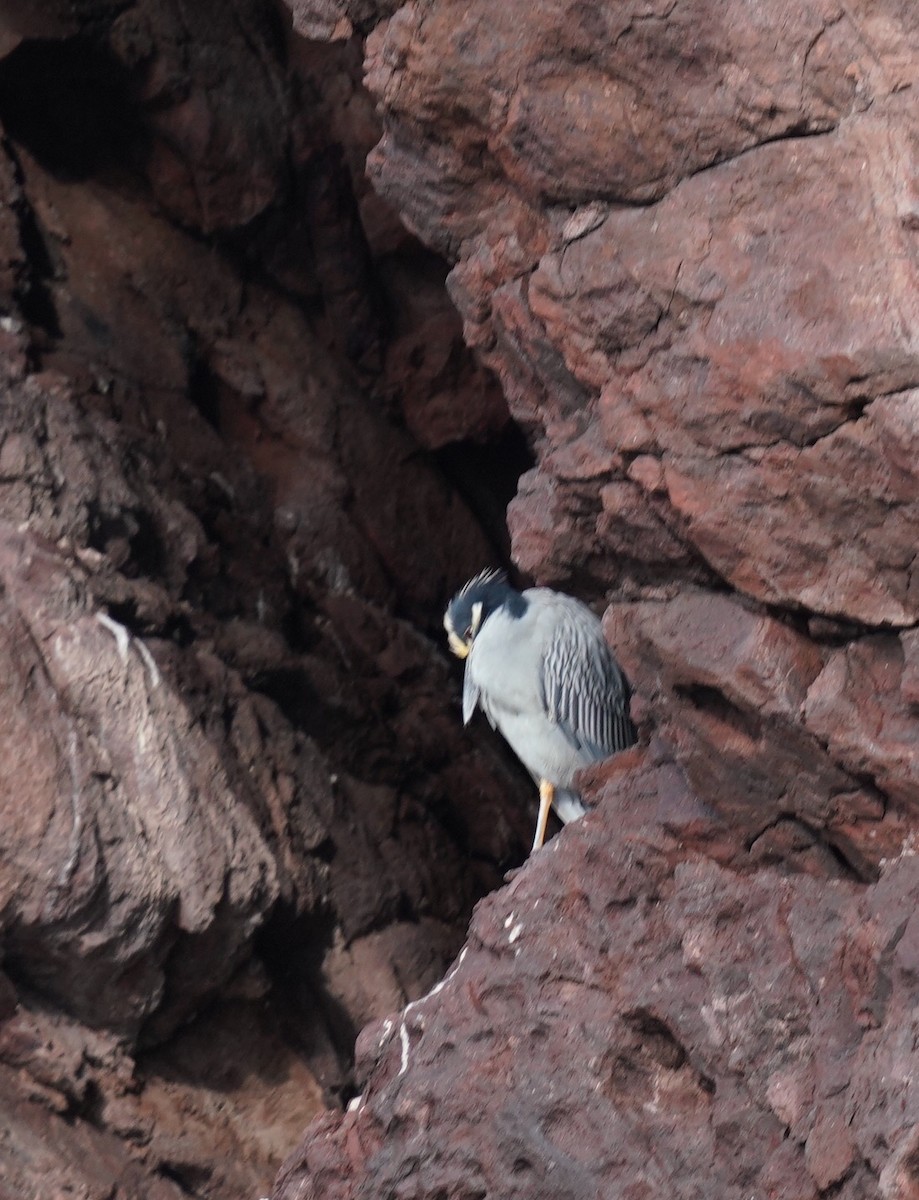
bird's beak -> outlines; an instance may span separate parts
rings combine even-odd
[[[453,631],[448,631],[448,640],[451,651],[461,659],[465,659],[469,655],[470,645],[466,643]]]

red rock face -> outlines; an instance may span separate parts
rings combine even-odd
[[[424,234],[458,258],[450,286],[473,342],[503,378],[516,416],[547,431],[540,472],[571,494],[570,455],[584,438],[593,444],[606,516],[638,567],[683,566],[679,549],[645,537],[648,509],[716,575],[756,600],[874,623],[911,624],[916,618],[909,532],[916,519],[908,448],[915,436],[915,289],[911,171],[915,141],[901,85],[912,48],[896,5],[871,25],[885,28],[873,53],[860,43],[858,18],[810,9],[790,21],[783,10],[740,5],[713,18],[707,6],[680,5],[666,15],[546,4],[526,23],[514,7],[407,4],[368,39],[368,83],[383,105],[387,129],[372,158],[375,181]],[[512,516],[522,566],[542,578],[570,576],[570,545],[562,522],[556,561],[539,539],[528,553],[529,527],[543,525],[535,505],[520,503]],[[607,563],[605,584],[631,573]]]
[[[321,1114],[278,1178],[276,1200],[379,1195],[423,1198],[737,1196],[907,1200],[916,1193],[914,843],[919,781],[919,654],[915,568],[919,391],[915,84],[919,55],[912,4],[612,3],[302,0],[276,5],[0,1],[0,720],[5,767],[0,796],[0,1194],[260,1197],[309,1120]],[[482,733],[464,735],[438,628],[445,597],[502,546],[500,511],[520,470],[509,518],[512,557],[522,571],[593,601],[633,683],[643,745],[584,774],[591,812],[500,888],[503,869],[523,862],[530,791]]]
[[[415,232],[454,263],[448,282],[469,343],[494,371],[537,456],[508,510],[513,557],[523,571],[605,605],[605,627],[636,689],[633,707],[647,747],[585,773],[584,788],[600,810],[566,831],[478,910],[464,951],[440,989],[365,1031],[360,1043],[365,1092],[355,1111],[317,1123],[279,1178],[277,1200],[387,1194],[418,1197],[563,1196],[911,1197],[916,1192],[910,944],[919,739],[915,632],[919,390],[915,75],[919,54],[913,11],[897,1],[850,6],[558,4],[415,2],[394,6],[296,0],[294,20],[314,37],[366,32],[366,83],[378,102],[384,133],[368,159],[373,183]]]
[[[569,829],[506,888],[479,905],[465,949],[441,989],[362,1034],[360,1049],[369,1084],[355,1112],[317,1123],[282,1175],[277,1194],[307,1198],[352,1196],[369,1183],[382,1195],[410,1182],[411,1195],[610,1196],[770,1195],[787,1197],[909,1195],[913,1168],[903,1159],[917,1118],[908,1081],[914,963],[907,906],[917,887],[916,858],[903,857],[871,888],[761,870],[750,875],[725,867],[714,843],[699,844],[692,820],[677,815],[677,791],[684,806],[692,799],[672,769],[633,762],[618,791],[649,812],[649,796],[665,796],[670,830],[623,824],[611,803]],[[905,1190],[878,1190],[878,1177],[904,1180]]]

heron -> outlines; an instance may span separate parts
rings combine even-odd
[[[514,589],[502,570],[487,569],[468,581],[449,602],[443,621],[451,651],[465,661],[463,692],[463,722],[468,724],[477,706],[503,737],[538,785],[540,804],[532,851],[542,847],[551,806],[565,824],[583,815],[586,809],[572,783],[577,770],[633,746],[637,738],[629,711],[630,687],[603,634],[601,622],[585,604],[573,597],[548,588]]]

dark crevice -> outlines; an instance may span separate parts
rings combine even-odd
[[[307,163],[291,172],[287,193],[245,226],[216,238],[215,243],[234,265],[241,278],[266,285],[300,310],[365,377],[375,377],[382,368],[382,347],[390,315],[379,275],[368,245],[350,175],[339,146],[320,146],[311,154]]]
[[[140,107],[135,98],[136,83],[131,71],[115,57],[103,41],[82,35],[65,40],[25,40],[0,63],[0,119],[10,139],[24,147],[50,173],[65,180],[78,181],[90,178],[107,168],[138,165],[147,154],[148,138]]]
[[[313,684],[307,671],[298,666],[284,666],[258,672],[245,678],[247,686],[273,701],[293,727],[307,734],[321,746],[327,747],[339,741],[347,741],[362,736],[361,722],[349,719],[347,714],[321,694]]]
[[[828,616],[803,610],[798,631],[813,641],[830,649],[839,649],[850,645],[867,637],[886,635],[893,636],[902,631],[899,627],[866,626],[848,619]],[[776,614],[788,624],[795,624],[789,617],[789,610],[779,610]]]
[[[296,592],[288,580],[287,595],[287,607],[279,623],[279,629],[287,645],[294,654],[310,654],[315,648],[326,639],[314,608],[304,594]]]
[[[762,731],[760,720],[753,712],[743,710],[732,702],[723,692],[713,686],[694,684],[677,684],[674,689],[676,695],[687,701],[692,707],[712,717],[717,721],[735,730],[752,741],[757,741],[761,737]]]
[[[880,877],[881,868],[878,863],[867,856],[861,847],[853,843],[847,838],[831,830],[821,830],[813,829],[798,817],[800,824],[811,832],[815,838],[839,864],[844,877],[865,885],[876,883]]]
[[[624,1014],[624,1023],[640,1037],[644,1050],[653,1061],[668,1069],[680,1069],[688,1059],[685,1049],[665,1023],[643,1009]]]
[[[307,1060],[315,1064],[328,1101],[343,1107],[355,1092],[353,1075],[354,1051],[358,1030],[342,1003],[331,994],[323,977],[323,961],[334,940],[336,925],[335,915],[328,910],[299,917],[281,903],[256,937],[256,952],[271,978],[274,997],[288,1038]]]
[[[165,551],[151,513],[139,508],[108,513],[95,505],[90,505],[87,545],[121,563],[124,574],[133,578],[140,576],[157,578],[165,567]]]
[[[733,162],[762,148],[776,143],[828,135],[834,132],[837,126],[836,122],[826,121],[812,124],[807,118],[802,118],[783,131],[771,136],[765,137],[732,153],[718,157],[690,172],[679,181],[681,183],[702,173]]]
[[[133,570],[124,572],[129,576],[133,574],[148,578],[160,578],[165,569],[166,556],[162,542],[153,517],[146,511],[141,509],[135,511],[136,531],[130,543]]]
[[[140,638],[152,636],[171,641],[179,647],[187,647],[196,640],[196,633],[186,614],[176,613],[169,614],[165,621],[151,620],[138,612],[137,601],[132,597],[119,601],[104,599],[104,607],[109,617],[122,626],[133,636]]]
[[[197,1197],[202,1196],[211,1179],[212,1173],[210,1169],[194,1163],[168,1162],[163,1162],[156,1167],[158,1174],[174,1183],[184,1192],[190,1196]]]
[[[23,183],[21,166],[15,147],[4,137],[3,150],[10,163],[15,181],[13,193],[6,199],[16,223],[23,261],[15,264],[13,297],[20,313],[28,323],[52,339],[59,339],[62,332],[51,289],[51,283],[55,276],[55,265],[47,240],[33,208],[22,189]]]
[[[73,1097],[65,1115],[68,1121],[82,1120],[100,1129],[105,1129],[104,1111],[105,1105],[105,1099],[99,1085],[91,1079],[86,1081],[81,1094],[79,1098]]]
[[[136,600],[132,597],[122,600],[116,601],[103,597],[102,601],[105,612],[114,621],[125,628],[135,638],[155,637],[170,641],[180,648],[188,647],[196,641],[197,634],[188,616],[183,613],[171,613],[162,621],[155,619],[151,620],[139,612]]]
[[[463,441],[450,443],[434,453],[433,457],[443,475],[469,506],[495,550],[495,556],[503,563],[508,563],[510,555],[510,543],[506,520],[507,507],[516,494],[520,476],[535,466],[535,457],[520,427],[510,419],[499,436],[487,442]]]
[[[185,355],[188,366],[187,396],[191,404],[196,408],[203,418],[215,431],[220,432],[220,387],[218,381],[208,365],[198,352],[192,338]]]
[[[142,131],[137,108],[126,102],[131,86],[130,75],[102,44],[80,36],[66,41],[31,40],[23,43],[0,64],[0,113],[10,138],[24,146],[49,172],[71,180],[84,180],[106,166],[122,162],[135,153]]]
[[[60,339],[62,332],[50,285],[55,273],[54,265],[47,242],[31,206],[24,200],[14,207],[17,218],[19,236],[27,267],[18,281],[15,295],[20,311],[27,322],[43,331],[52,339]]]
[[[574,210],[592,203],[602,203],[608,205],[611,212],[619,210],[629,211],[654,208],[689,179],[731,163],[764,147],[780,142],[829,135],[836,130],[839,121],[814,122],[805,117],[793,123],[786,129],[734,150],[729,150],[674,178],[669,175],[659,175],[642,183],[640,193],[623,194],[619,188],[607,191],[597,188],[589,193],[560,195],[556,192],[543,189],[540,194],[541,202],[548,207],[565,207]],[[526,146],[519,146],[520,150],[526,154]]]
[[[746,851],[753,854],[759,841],[772,831],[786,825],[795,827],[806,835],[809,843],[821,849],[836,864],[841,878],[867,885],[877,881],[879,870],[877,864],[867,859],[859,849],[831,830],[812,824],[795,811],[782,811],[761,827],[746,840]],[[789,865],[791,861],[781,855],[767,861]]]
[[[815,837],[838,864],[844,877],[865,885],[876,883],[880,876],[880,867],[875,863],[868,861],[861,852],[856,856],[851,847],[845,846],[829,832],[821,838],[815,832]]]

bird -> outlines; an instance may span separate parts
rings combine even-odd
[[[571,785],[578,770],[634,745],[637,736],[629,713],[630,687],[605,638],[598,617],[575,597],[547,588],[514,589],[503,570],[487,569],[466,582],[449,602],[443,619],[450,650],[465,662],[462,704],[464,726],[479,707],[494,728],[500,732],[539,787],[539,814],[531,853],[543,845],[550,806],[565,824],[585,814],[585,806]]]

